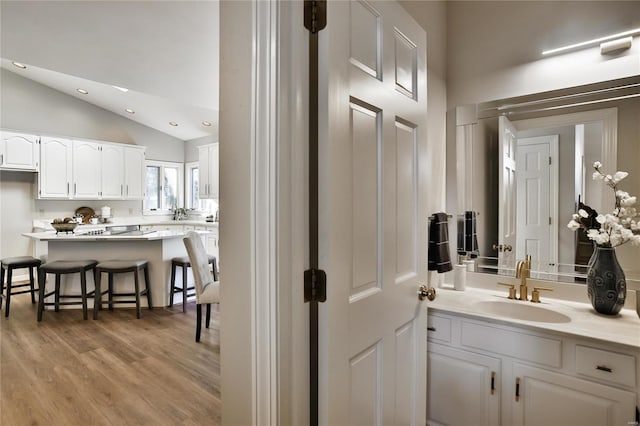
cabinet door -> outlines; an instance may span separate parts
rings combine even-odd
[[[0,138],[0,169],[38,171],[38,145],[39,137],[35,135],[9,132],[2,132]]]
[[[124,196],[124,149],[122,146],[105,144],[101,148],[101,199],[122,199]]]
[[[100,164],[101,164],[100,149],[101,145],[97,143],[92,142],[73,140],[73,175],[72,198],[79,199],[99,199],[101,173]]]
[[[427,425],[466,426],[470,425],[483,426],[500,425],[500,395],[498,375],[502,364],[498,359],[464,351],[454,349],[430,342],[428,346],[428,360]]]
[[[209,148],[209,168],[208,172],[209,192],[208,191],[209,198],[215,199],[219,199],[219,177],[218,173],[219,167],[219,148],[217,143]]]
[[[210,169],[210,165],[209,146],[200,146],[199,149],[199,171],[198,169],[199,177],[198,198],[203,199],[207,199],[212,197],[209,196],[210,180],[210,175],[209,171]]]
[[[592,426],[609,426],[635,424],[635,408],[636,394],[608,386],[525,365],[514,363],[511,399],[512,403],[512,425],[517,426],[569,425]]]
[[[41,142],[41,160],[39,178],[39,198],[51,198],[68,199],[70,195],[72,175],[72,144],[70,140],[50,137],[42,137]]]
[[[124,147],[124,165],[125,173],[124,196],[125,199],[144,199],[145,177],[145,152],[143,148],[135,147]]]

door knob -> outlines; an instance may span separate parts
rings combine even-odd
[[[436,295],[436,290],[432,287],[428,287],[425,285],[420,285],[419,290],[417,293],[421,301],[425,299],[425,297],[429,300],[431,301],[435,299]]]

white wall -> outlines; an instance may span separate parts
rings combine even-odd
[[[217,132],[216,134],[203,137],[186,141],[185,140],[184,147],[184,163],[198,161],[199,159],[199,152],[198,147],[204,145],[210,144],[218,142],[218,137]]]
[[[94,139],[146,146],[148,159],[184,161],[184,142],[115,114],[22,77],[14,73],[0,69],[0,127],[36,133]],[[0,175],[0,256],[5,257],[31,254],[32,243],[20,233],[32,231],[32,219],[72,216],[77,208],[87,206],[97,211],[106,204],[112,207],[112,214],[116,216],[140,216],[142,212],[142,201],[61,201],[35,200],[37,184],[37,174],[33,173],[2,171]]]

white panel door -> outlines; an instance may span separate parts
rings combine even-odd
[[[416,295],[420,283],[427,283],[427,257],[426,166],[426,36],[424,30],[394,1],[371,2],[328,2],[327,27],[320,32],[320,265],[327,273],[327,302],[320,305],[320,425],[425,425],[426,419],[426,306]]]
[[[41,142],[41,160],[39,178],[39,197],[44,198],[56,198],[69,199],[71,192],[72,170],[72,143],[70,140],[50,137],[42,137]]]
[[[73,140],[73,174],[72,197],[78,199],[99,199],[101,172],[100,144],[92,142]]]
[[[547,270],[548,263],[556,263],[556,257],[552,245],[551,225],[552,219],[551,198],[557,196],[557,188],[553,188],[551,184],[551,144],[554,140],[557,146],[557,136],[542,136],[544,137],[524,138],[517,139],[517,147],[516,160],[518,171],[516,179],[517,184],[516,223],[517,232],[516,239],[516,259],[524,259],[526,255],[531,255],[534,262]]]
[[[122,199],[124,195],[124,147],[116,145],[104,144],[101,148],[101,199]]]
[[[497,255],[498,257],[498,265],[500,273],[512,273],[508,269],[513,269],[515,265],[514,253],[513,249],[516,245],[516,155],[517,132],[512,123],[504,116],[499,116],[499,123],[498,144],[499,150],[499,202],[498,243],[499,247]]]

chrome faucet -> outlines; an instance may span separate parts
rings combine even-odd
[[[520,291],[520,295],[517,300],[526,301],[528,300],[527,278],[531,277],[530,276],[531,264],[531,256],[527,254],[525,260],[518,261],[516,265],[516,278],[520,278],[521,280],[519,291]]]

